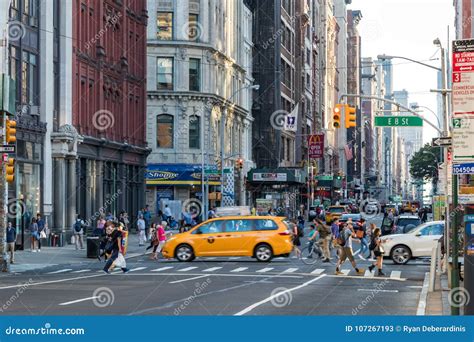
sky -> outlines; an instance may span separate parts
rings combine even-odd
[[[371,57],[375,59],[381,54],[407,57],[440,67],[440,55],[439,48],[433,44],[433,40],[439,37],[444,47],[449,49],[448,38],[448,25],[449,29],[450,40],[454,40],[454,8],[452,0],[353,0],[348,9],[361,10],[363,16],[358,28],[362,38],[362,57]],[[401,90],[406,89],[409,93],[409,102],[416,102],[421,106],[425,106],[437,112],[437,101],[436,94],[430,93],[430,89],[437,89],[437,72],[433,69],[399,59],[393,59],[394,90]],[[425,124],[423,133],[425,142],[431,141],[431,138],[437,136],[437,131]],[[426,113],[427,118],[432,118],[433,122],[437,122],[433,114]],[[437,60],[428,61],[432,58]]]

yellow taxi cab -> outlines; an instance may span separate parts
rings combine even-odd
[[[340,206],[334,205],[336,206],[329,206],[327,210],[326,209],[326,214],[325,219],[327,224],[331,223],[334,219],[339,218],[343,215],[342,214],[349,212],[346,206]]]
[[[168,239],[163,248],[162,253],[165,258],[175,258],[181,262],[191,261],[196,257],[227,256],[246,256],[253,257],[262,262],[267,262],[276,256],[289,256],[293,247],[290,231],[284,217],[264,216],[230,216],[211,219],[198,225],[187,232],[177,234]]]

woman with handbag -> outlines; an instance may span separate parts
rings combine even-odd
[[[374,255],[376,256],[376,261],[370,266],[369,267],[369,271],[372,272],[377,265],[378,271],[378,276],[385,276],[385,275],[382,270],[382,267],[384,251],[382,244],[383,244],[381,238],[381,232],[380,228],[376,228],[373,233],[372,240],[370,245],[370,249],[374,251]]]

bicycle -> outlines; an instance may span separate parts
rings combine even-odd
[[[310,247],[311,244],[309,243],[302,249],[301,254],[301,259],[305,264],[309,265],[313,265],[318,262],[320,262],[324,259],[322,250],[319,242],[314,242],[312,246]]]

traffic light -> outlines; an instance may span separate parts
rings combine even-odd
[[[6,137],[6,142],[9,144],[15,143],[16,141],[16,121],[8,119],[6,121],[6,127],[5,131]]]
[[[333,126],[336,130],[337,129],[341,127],[341,120],[343,104],[336,104],[333,110]]]
[[[355,128],[357,124],[356,123],[356,108],[351,106],[347,104],[345,106],[345,126],[347,129],[350,128]]]
[[[14,158],[8,158],[8,161],[6,167],[6,181],[10,183],[14,181],[15,168],[14,167],[15,162]]]
[[[236,167],[240,170],[244,169],[243,168],[243,166],[244,162],[243,159],[239,158],[236,162]]]

